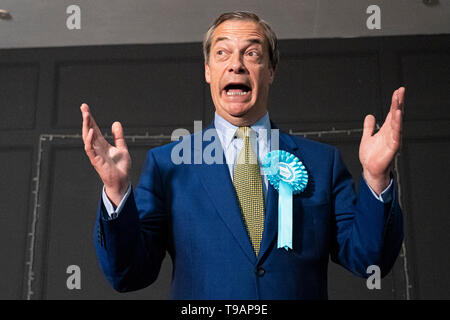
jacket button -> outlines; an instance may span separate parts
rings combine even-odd
[[[265,273],[265,269],[261,267],[257,267],[259,268],[256,268],[255,272],[257,276],[262,277]]]

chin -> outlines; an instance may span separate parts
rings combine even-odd
[[[235,117],[241,117],[247,114],[252,108],[252,106],[247,103],[228,103],[225,109],[227,113]]]

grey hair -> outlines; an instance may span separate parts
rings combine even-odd
[[[278,64],[279,60],[279,56],[278,43],[277,36],[268,23],[261,19],[255,14],[250,12],[242,11],[235,11],[221,14],[212,24],[209,28],[204,37],[203,44],[203,53],[206,65],[209,61],[210,51],[212,42],[213,34],[216,28],[222,23],[229,20],[248,20],[256,22],[263,28],[264,32],[265,38],[269,46],[269,57],[272,68],[275,70]]]

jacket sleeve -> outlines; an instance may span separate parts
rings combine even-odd
[[[161,177],[151,149],[147,154],[138,186],[130,194],[117,218],[108,220],[106,210],[101,198],[98,207],[94,235],[95,246],[99,264],[103,272],[113,288],[120,292],[134,291],[146,287],[155,281],[159,273],[162,261],[165,255],[167,243],[167,219],[165,211]]]
[[[332,182],[332,208],[334,215],[334,219],[331,250],[331,259],[352,272],[362,277],[368,277],[367,268],[371,265],[379,266],[382,277],[387,276],[395,262],[401,248],[403,239],[403,222],[402,213],[398,202],[397,189],[394,182],[394,187],[392,201],[384,203],[375,198],[362,176],[358,191],[355,195],[353,181],[337,149],[335,149]]]

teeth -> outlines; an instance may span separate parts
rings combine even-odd
[[[236,91],[230,92],[232,91],[228,91],[227,94],[227,95],[232,96],[234,96],[238,95],[242,96],[248,93],[244,91],[242,92]]]

